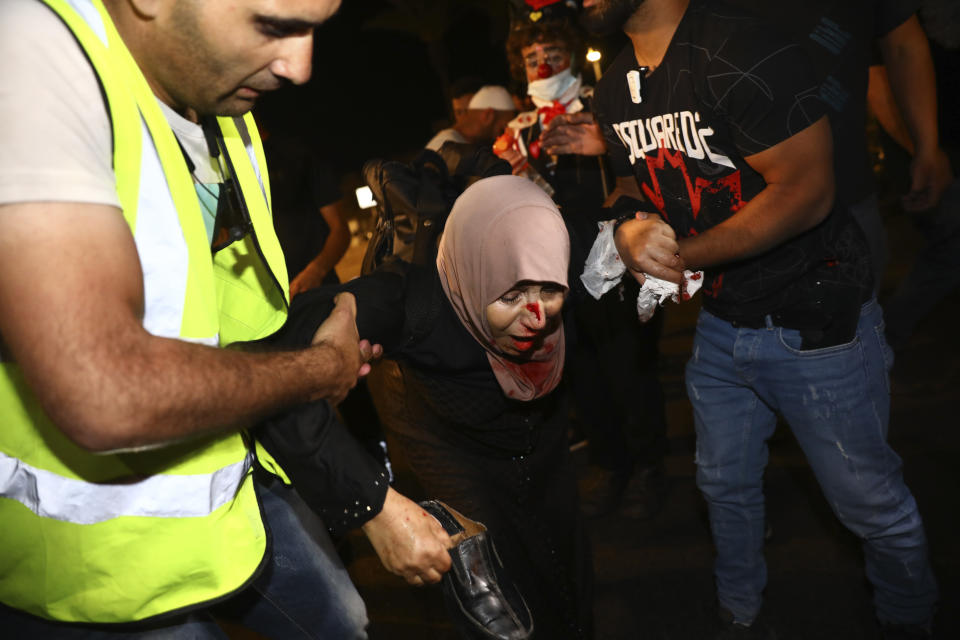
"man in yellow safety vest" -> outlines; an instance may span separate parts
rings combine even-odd
[[[0,251],[0,626],[11,637],[137,637],[159,631],[166,637],[222,637],[211,610],[271,637],[365,638],[366,612],[329,539],[324,523],[297,497],[280,467],[243,429],[294,403],[342,400],[379,349],[358,338],[353,297],[344,295],[307,350],[255,353],[221,347],[270,335],[285,322],[289,296],[283,257],[272,227],[269,182],[250,109],[260,93],[310,78],[313,30],[338,10],[338,0],[3,0],[0,15]],[[436,582],[449,566],[447,534],[411,502],[384,485],[364,527],[388,568],[415,583]]]

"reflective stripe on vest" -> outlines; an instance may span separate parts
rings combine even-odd
[[[206,517],[232,500],[240,484],[251,468],[253,455],[248,455],[245,459],[217,470],[211,474],[185,475],[154,475],[138,481],[115,484],[91,483],[65,477],[34,467],[0,452],[0,495],[18,501],[39,516],[79,524],[93,524],[125,516],[168,518]]]
[[[250,472],[252,454],[241,434],[210,437],[139,453],[92,455],[73,444],[46,416],[15,363],[0,364],[0,594],[2,603],[50,619],[86,622],[129,622],[179,610],[229,595],[247,584],[265,556],[266,538]],[[175,139],[145,79],[114,28],[100,0],[44,0],[70,28],[89,58],[103,86],[112,123],[117,191],[123,214],[131,229],[144,273],[145,327],[151,334],[213,345],[260,338],[276,330],[286,318],[287,276],[269,210],[269,183],[262,168],[263,152],[251,117],[218,119],[256,233],[220,251],[213,260],[192,180]]]

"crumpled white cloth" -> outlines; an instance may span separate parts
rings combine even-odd
[[[620,282],[626,270],[614,243],[613,227],[615,220],[599,222],[600,230],[587,258],[581,280],[589,293],[597,299]],[[668,300],[679,302],[681,292],[680,285],[651,276],[646,275],[644,283],[641,287],[637,301],[638,316],[641,322],[647,322],[652,316],[657,306],[663,304]],[[702,271],[684,270],[684,291],[687,299],[695,294],[702,286]]]

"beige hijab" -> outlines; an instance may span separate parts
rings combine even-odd
[[[562,324],[527,361],[517,362],[500,353],[495,346],[486,318],[485,308],[521,281],[555,282],[566,287],[569,256],[569,240],[564,223],[554,203],[541,188],[524,177],[503,175],[479,180],[464,191],[451,209],[439,247],[437,265],[443,290],[464,326],[485,349],[493,371],[504,393],[510,398],[527,401],[543,396],[557,386],[561,377],[564,360],[564,337]]]

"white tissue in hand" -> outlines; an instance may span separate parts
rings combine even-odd
[[[651,276],[646,275],[644,283],[641,287],[637,300],[637,310],[640,321],[645,322],[651,318],[657,306],[662,304],[668,300],[679,303],[680,288],[678,284]],[[688,297],[692,297],[702,286],[702,271],[694,272],[688,270],[683,271],[684,289]]]
[[[626,270],[615,245],[613,229],[615,220],[599,222],[600,230],[587,257],[581,279],[586,289],[597,300],[620,282]],[[637,298],[637,309],[640,320],[646,322],[651,318],[657,306],[669,300],[679,302],[680,285],[647,275]],[[694,295],[702,286],[702,272],[694,272],[687,270],[684,273],[684,290],[689,297]]]
[[[604,294],[620,282],[626,269],[615,246],[613,228],[615,220],[599,222],[600,230],[592,246],[585,263],[581,279],[586,289],[594,298],[598,299]]]

